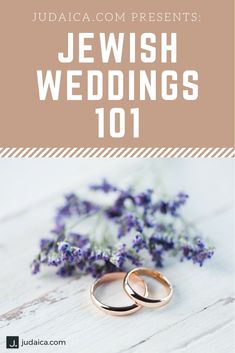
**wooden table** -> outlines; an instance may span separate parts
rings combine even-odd
[[[66,340],[66,346],[21,346],[21,351],[30,352],[34,350],[43,352],[110,353],[150,353],[154,352],[161,353],[173,352],[178,353],[231,353],[235,347],[233,336],[234,302],[234,217],[233,198],[234,186],[233,161],[228,159],[182,160],[151,159],[69,160],[52,159],[36,160],[0,160],[0,257],[1,261],[0,282],[0,352],[5,351],[6,336],[19,336],[24,339]],[[114,181],[118,180],[125,184],[134,178],[149,186],[159,180],[168,192],[173,193],[184,190],[190,194],[190,200],[184,211],[188,218],[195,220],[205,236],[209,238],[216,247],[215,257],[202,268],[189,263],[169,262],[163,273],[174,283],[174,296],[172,302],[166,307],[159,309],[145,309],[127,317],[116,317],[108,316],[97,310],[90,302],[89,289],[93,280],[90,276],[62,279],[54,274],[54,269],[46,268],[37,276],[31,276],[28,265],[38,250],[38,242],[40,238],[47,235],[50,228],[55,206],[61,203],[63,194],[73,190],[83,190],[84,184],[98,180],[103,176],[109,177]]]

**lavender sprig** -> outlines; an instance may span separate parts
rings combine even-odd
[[[52,232],[54,237],[40,239],[40,251],[37,257],[32,261],[32,274],[39,273],[41,264],[56,267],[58,275],[65,276],[71,275],[77,271],[84,273],[89,273],[96,277],[108,272],[117,271],[125,271],[135,266],[143,265],[147,261],[151,260],[154,266],[163,267],[167,257],[176,256],[180,261],[189,260],[201,267],[206,260],[211,258],[214,252],[213,248],[209,247],[194,228],[187,225],[182,216],[182,208],[187,201],[188,195],[181,192],[172,199],[159,199],[151,188],[136,194],[133,189],[123,190],[105,180],[101,183],[90,186],[92,192],[102,192],[106,194],[111,194],[114,198],[113,202],[107,206],[82,199],[73,193],[65,196],[65,204],[56,211],[55,222]],[[105,229],[105,237],[98,239],[92,237],[91,230],[88,234],[76,231],[79,222],[97,217],[113,230],[109,235]]]

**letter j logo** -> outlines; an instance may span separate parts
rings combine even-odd
[[[19,336],[6,336],[6,348],[8,349],[15,348],[19,348]]]

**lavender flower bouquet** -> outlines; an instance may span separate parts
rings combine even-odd
[[[84,274],[89,273],[96,277],[108,272],[117,271],[127,271],[133,266],[137,266],[152,262],[152,266],[162,267],[167,259],[173,256],[180,261],[189,260],[202,266],[205,260],[211,258],[213,254],[213,248],[206,245],[195,228],[186,222],[181,214],[181,209],[185,204],[188,198],[187,194],[181,192],[172,199],[159,199],[151,188],[137,194],[134,189],[123,190],[105,180],[100,184],[90,186],[91,193],[95,193],[95,200],[99,199],[96,193],[100,192],[105,194],[100,203],[81,198],[73,193],[65,196],[65,204],[57,210],[54,228],[51,232],[53,237],[40,240],[40,252],[32,263],[32,273],[36,274],[40,269],[41,264],[56,267],[58,275],[67,276],[79,271]],[[104,204],[104,199],[107,199],[107,204]],[[85,230],[81,233],[82,225]]]

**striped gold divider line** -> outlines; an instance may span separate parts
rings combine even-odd
[[[235,148],[231,147],[224,147],[222,148],[218,147],[214,148],[210,147],[209,148],[177,147],[176,148],[170,147],[144,147],[140,148],[134,147],[128,147],[126,148],[122,147],[118,148],[104,147],[80,147],[82,148],[74,147],[34,147],[32,148],[0,147],[0,158],[235,158]]]

